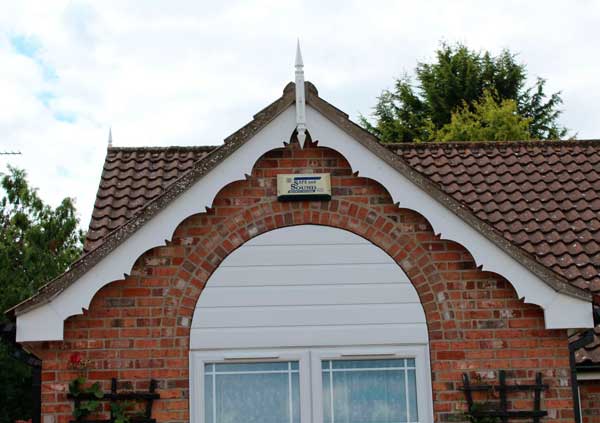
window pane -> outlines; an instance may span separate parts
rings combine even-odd
[[[206,375],[205,378],[205,383],[204,387],[205,393],[204,397],[205,399],[205,422],[209,423],[213,421],[213,383],[212,385],[213,380],[212,376]]]
[[[300,423],[300,417],[299,370],[296,362],[294,367],[292,362],[265,362],[261,363],[247,363],[205,364],[205,379],[211,379],[210,383],[205,382],[205,418],[207,423]],[[214,392],[209,393],[209,386]]]
[[[418,420],[416,408],[416,382],[414,370],[410,370],[406,359],[387,359],[385,360],[336,360],[324,361],[322,365],[323,373],[323,411],[325,423],[381,423],[414,422]]]
[[[323,379],[322,383],[323,387],[323,419],[324,423],[332,422],[331,411],[333,407],[332,397],[331,396],[333,392],[330,388],[330,381],[332,373],[328,372],[327,373],[323,372]],[[330,365],[331,361],[323,361],[322,363],[324,370],[325,367]]]
[[[300,390],[299,377],[299,373],[292,373],[291,383],[292,393],[291,391],[292,405],[292,413],[290,421],[293,423],[299,423],[300,419]]]
[[[416,374],[415,370],[407,370],[408,377],[408,381],[409,391],[408,390],[409,402],[410,415],[409,417],[410,421],[418,421],[418,413],[416,393],[416,378]],[[415,389],[410,389],[411,386],[415,388]]]

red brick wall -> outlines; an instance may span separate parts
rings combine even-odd
[[[139,258],[127,279],[110,283],[96,294],[87,312],[65,321],[65,342],[52,342],[35,345],[35,350],[43,359],[43,411],[48,423],[69,421],[72,406],[66,399],[66,384],[77,374],[67,369],[68,356],[76,350],[90,361],[88,379],[101,381],[108,389],[110,377],[118,377],[126,388],[146,390],[150,378],[158,379],[162,399],[154,403],[153,416],[160,422],[188,421],[188,357],[189,327],[195,303],[211,273],[228,254],[250,238],[274,228],[299,224],[320,224],[343,228],[365,237],[388,252],[410,277],[418,292],[427,316],[430,340],[435,421],[464,421],[465,398],[458,389],[463,371],[483,380],[496,380],[498,369],[507,369],[509,382],[531,383],[539,370],[551,388],[544,396],[543,407],[550,412],[545,422],[572,421],[572,405],[569,383],[569,365],[566,331],[545,330],[542,309],[519,300],[510,284],[499,276],[478,270],[470,254],[462,246],[435,236],[425,218],[411,211],[396,207],[383,187],[374,181],[356,176],[343,157],[329,149],[291,147],[271,151],[256,164],[251,177],[224,187],[209,211],[190,217],[181,223],[168,245],[150,250]],[[333,201],[281,203],[276,200],[275,174],[307,171],[332,172]],[[510,396],[512,409],[532,408],[530,396]]]
[[[580,403],[582,418],[582,423],[600,423],[600,380],[587,380],[585,381],[579,381]]]

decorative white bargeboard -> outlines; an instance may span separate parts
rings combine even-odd
[[[175,228],[186,218],[211,206],[214,198],[223,187],[250,174],[254,164],[265,152],[282,147],[296,128],[295,106],[289,107],[231,155],[126,240],[76,282],[51,301],[17,316],[17,342],[63,339],[63,321],[70,316],[82,313],[82,309],[87,308],[94,294],[103,286],[128,274],[136,260],[146,251],[154,247],[164,245],[164,241],[171,239]],[[556,291],[525,267],[445,207],[390,166],[313,108],[306,106],[306,113],[312,139],[318,140],[320,146],[331,148],[339,152],[348,160],[353,170],[382,184],[399,205],[422,214],[430,222],[435,233],[465,246],[483,270],[496,272],[509,280],[520,298],[544,308],[546,329],[589,327],[593,325],[591,303]]]

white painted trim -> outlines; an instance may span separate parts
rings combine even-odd
[[[246,174],[250,174],[255,163],[266,151],[282,147],[296,128],[295,108],[291,106],[268,124],[252,138],[181,195],[117,247],[85,274],[51,301],[17,316],[17,342],[56,340],[63,340],[63,321],[70,316],[81,314],[83,309],[87,309],[95,293],[108,283],[123,279],[124,275],[129,273],[136,260],[146,251],[165,244],[165,240],[171,239],[176,227],[189,216],[203,212],[212,204],[214,198],[223,187],[238,180],[244,180]],[[55,312],[38,309],[53,308]]]
[[[305,90],[303,63],[299,40],[298,40],[296,53],[295,68],[295,96],[296,100],[295,104],[297,129],[298,133],[297,135],[300,147],[303,148],[306,137],[306,113]]]
[[[409,345],[407,346],[372,346],[368,347],[352,346],[344,346],[321,349],[300,348],[292,349],[223,350],[202,352],[196,351],[190,352],[190,423],[206,423],[204,417],[204,363],[235,362],[242,363],[268,361],[299,361],[300,399],[301,423],[323,423],[322,406],[322,391],[321,360],[354,359],[383,359],[382,355],[391,355],[395,358],[415,358],[419,423],[433,423],[433,410],[429,350],[427,345]],[[239,360],[226,359],[231,356],[241,357]]]
[[[577,380],[583,380],[581,381],[588,380],[600,380],[600,371],[588,372],[577,371]]]
[[[427,345],[413,345],[411,346],[360,347],[351,346],[334,348],[311,350],[312,394],[313,422],[323,422],[322,383],[322,370],[321,361],[326,360],[359,359],[383,359],[382,355],[392,355],[388,358],[414,358],[416,367],[417,397],[419,423],[433,423],[433,415],[431,373],[429,359],[429,350]]]
[[[143,226],[73,284],[51,301],[17,316],[17,341],[63,340],[63,321],[68,317],[82,313],[98,290],[108,283],[122,279],[124,274],[129,273],[136,260],[146,251],[154,247],[164,245],[164,241],[170,239],[177,226],[188,216],[205,211],[205,207],[210,206],[219,190],[231,182],[244,179],[244,174],[250,174],[254,164],[265,152],[282,146],[296,127],[295,107],[292,105],[225,160]],[[416,211],[428,219],[436,233],[442,233],[443,238],[453,240],[465,246],[484,270],[495,272],[507,278],[515,288],[520,298],[544,308],[546,328],[555,329],[593,327],[591,303],[555,291],[538,277],[470,226],[424,191],[415,185],[310,106],[306,107],[307,119],[312,138],[319,141],[319,145],[335,149],[347,159],[355,171],[382,184],[400,206]]]
[[[189,398],[190,410],[190,423],[213,423],[204,421],[204,363],[250,363],[254,362],[299,361],[300,403],[301,423],[311,423],[310,395],[311,390],[310,381],[310,362],[308,350],[271,349],[269,350],[244,350],[237,352],[230,350],[204,352],[190,351],[190,394]],[[238,356],[240,360],[233,360],[230,356]]]

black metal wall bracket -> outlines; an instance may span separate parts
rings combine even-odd
[[[506,423],[511,419],[531,419],[535,423],[539,423],[541,418],[547,416],[547,411],[541,409],[541,392],[548,389],[548,385],[542,383],[542,376],[539,371],[536,375],[535,384],[506,385],[506,372],[503,370],[499,370],[499,384],[495,385],[483,384],[471,385],[469,377],[465,372],[463,375],[463,387],[459,388],[464,392],[470,415],[474,417],[497,417],[502,423]],[[534,409],[528,411],[518,410],[512,411],[508,409],[507,392],[534,391]],[[478,410],[474,409],[473,394],[474,391],[499,392],[499,403],[497,408],[489,410]]]

